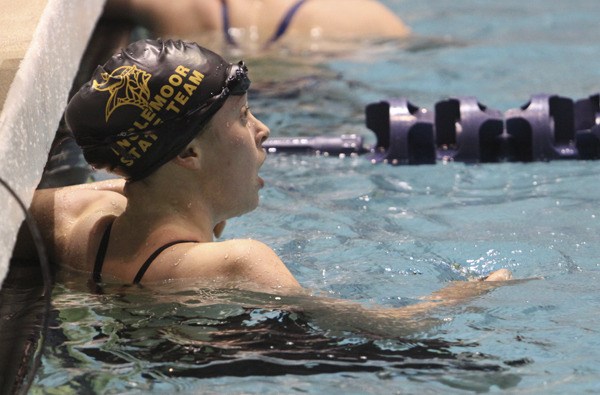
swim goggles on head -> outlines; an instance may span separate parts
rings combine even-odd
[[[209,120],[221,107],[230,95],[236,96],[240,96],[246,93],[251,83],[248,74],[248,69],[244,62],[242,61],[229,66],[228,76],[225,80],[223,87],[219,93],[207,99],[199,105],[188,109],[175,117],[163,120],[162,125],[155,126],[151,126],[144,130],[124,131],[111,136],[107,136],[101,141],[95,141],[88,144],[82,144],[82,146],[87,147],[99,146],[107,144],[112,144],[119,140],[131,137],[143,135],[159,131],[168,127],[170,123],[180,122],[189,123],[187,122],[203,123]]]
[[[244,62],[241,61],[236,64],[231,65],[228,78],[226,80],[225,84],[225,88],[229,91],[228,93],[232,95],[244,95],[249,88],[251,82],[248,76],[248,69]]]
[[[236,64],[232,64],[229,69],[228,76],[220,93],[211,97],[197,107],[190,109],[176,118],[168,121],[193,120],[197,121],[199,117],[206,121],[212,117],[221,107],[230,95],[236,96],[240,96],[245,94],[249,88],[251,82],[248,76],[248,69],[244,62],[241,61]]]

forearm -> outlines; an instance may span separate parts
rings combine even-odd
[[[292,295],[280,298],[281,302],[289,309],[299,311],[311,317],[321,327],[337,331],[355,330],[376,335],[381,334],[389,335],[391,333],[402,336],[430,329],[442,323],[436,316],[440,309],[458,305],[467,302],[485,294],[500,286],[516,284],[524,280],[507,281],[510,277],[510,271],[503,269],[489,275],[490,281],[460,281],[454,282],[424,298],[422,302],[399,308],[392,308],[379,306],[369,307],[347,300],[324,297],[301,295]]]

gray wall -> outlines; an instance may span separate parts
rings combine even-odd
[[[104,5],[104,0],[30,0],[24,1],[0,0],[0,92],[0,177],[14,188],[25,204],[29,206],[35,188],[39,182],[49,149],[67,101],[68,94],[83,53]],[[6,275],[17,232],[24,217],[15,201],[4,189],[0,187],[0,287]]]

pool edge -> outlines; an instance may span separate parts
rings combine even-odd
[[[49,149],[67,101],[69,91],[90,37],[104,7],[104,0],[73,2],[66,0],[47,0],[22,59],[8,59],[16,66],[0,114],[0,175],[15,191],[27,207],[30,203],[35,189],[39,182]],[[19,227],[24,218],[13,198],[4,189],[0,189],[0,200],[3,205],[4,224],[0,229],[0,288],[6,276],[13,248]],[[18,12],[26,13],[32,11],[24,5]],[[2,9],[8,3],[3,0]]]

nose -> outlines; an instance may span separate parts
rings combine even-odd
[[[270,135],[270,130],[267,125],[266,125],[258,119],[256,117],[255,120],[256,132],[255,139],[257,147],[261,147],[265,140],[267,140]]]

